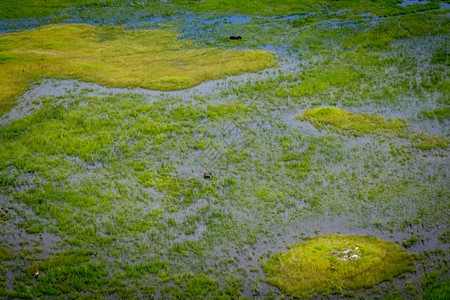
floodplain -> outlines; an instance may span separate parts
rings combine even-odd
[[[403,1],[399,0],[361,1],[217,1],[112,1],[9,0],[0,4],[0,297],[8,299],[62,298],[75,299],[287,299],[296,298],[339,299],[448,299],[450,286],[448,268],[450,233],[449,87],[449,1]],[[241,35],[241,40],[229,40],[230,35]],[[204,170],[212,173],[212,178],[204,178]]]

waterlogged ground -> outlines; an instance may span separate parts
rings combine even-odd
[[[277,53],[277,67],[204,82],[191,88],[174,91],[106,87],[69,78],[58,79],[52,74],[34,81],[12,109],[0,116],[0,296],[8,298],[63,297],[85,298],[265,298],[290,297],[267,282],[261,265],[276,253],[307,237],[332,233],[370,235],[393,242],[415,256],[415,271],[371,288],[318,296],[318,298],[448,298],[448,267],[450,168],[449,156],[448,1],[382,1],[358,4],[354,1],[287,1],[285,5],[263,0],[256,10],[250,2],[225,8],[221,1],[205,1],[189,5],[181,1],[106,2],[103,7],[90,0],[71,5],[55,2],[47,7],[38,1],[20,14],[8,0],[1,11],[0,31],[7,32],[54,23],[89,23],[95,25],[124,25],[128,30],[161,28],[179,33],[178,39],[192,41],[191,47],[202,48],[269,50]],[[244,36],[239,42],[227,40],[232,33]],[[204,169],[213,172],[212,180],[202,178]],[[339,115],[333,119],[320,115],[325,113]],[[36,279],[32,275],[37,268],[41,273]]]

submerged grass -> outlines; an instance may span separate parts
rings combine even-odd
[[[0,210],[0,257],[0,297],[19,298],[57,297],[76,298],[192,298],[231,299],[259,297],[277,298],[282,292],[262,281],[261,263],[268,253],[282,249],[293,240],[322,231],[339,230],[387,236],[392,240],[404,240],[410,251],[435,246],[433,238],[449,239],[442,232],[449,215],[448,159],[447,140],[429,133],[410,133],[404,121],[330,109],[332,124],[326,124],[322,115],[316,125],[342,135],[319,132],[304,122],[293,122],[293,113],[317,106],[338,106],[361,112],[365,106],[386,116],[392,108],[414,127],[446,135],[448,125],[446,109],[448,91],[446,50],[448,23],[445,10],[400,16],[391,16],[437,6],[437,2],[403,8],[396,1],[219,1],[140,1],[105,1],[49,2],[32,1],[29,7],[19,0],[25,17],[40,9],[70,12],[88,22],[130,26],[136,20],[153,22],[153,16],[175,12],[170,10],[153,11],[151,7],[183,7],[202,14],[181,12],[172,17],[186,16],[202,22],[216,16],[249,13],[242,24],[229,24],[226,18],[211,19],[211,23],[187,34],[202,46],[194,46],[191,41],[180,41],[169,31],[125,31],[120,28],[64,25],[11,34],[0,45],[0,67],[16,64],[25,84],[40,77],[39,73],[57,78],[71,78],[134,86],[128,79],[153,77],[138,57],[160,58],[148,64],[164,72],[173,68],[180,72],[209,69],[223,49],[202,49],[203,45],[246,48],[278,47],[280,53],[292,51],[298,60],[276,71],[248,77],[246,82],[227,81],[210,92],[199,88],[199,93],[149,95],[140,91],[128,94],[84,83],[47,80],[33,91],[42,91],[45,86],[65,91],[51,98],[29,98],[38,109],[0,127],[0,202],[8,210]],[[361,292],[350,291],[335,297],[383,297],[391,293],[408,298],[427,290],[428,299],[446,291],[445,274],[430,276],[429,284],[417,283],[417,275],[405,275],[414,280],[403,287],[390,282]],[[347,278],[339,273],[370,262],[378,252],[367,246],[365,257],[346,263],[330,253],[305,258],[307,262],[317,260],[320,271],[329,271],[318,261],[329,257],[336,269],[330,278]],[[148,81],[167,88],[187,83],[174,77],[162,82]],[[262,17],[253,14],[290,14],[317,11],[308,16]],[[20,63],[42,62],[32,77]],[[321,283],[328,291],[339,292],[344,284]],[[228,35],[242,33],[244,40],[230,42]],[[379,273],[367,271],[368,282],[374,283]],[[213,171],[213,179],[203,179],[202,170]],[[67,41],[83,46],[84,50],[70,49]],[[45,244],[51,235],[58,237],[58,244]],[[448,260],[429,263],[445,269]],[[314,250],[320,254],[329,244],[323,243]],[[40,278],[31,279],[36,267],[41,270]],[[362,275],[345,283],[362,283]],[[426,153],[418,149],[444,148]],[[394,249],[393,254],[409,256]],[[132,67],[122,72],[121,65]],[[319,276],[310,267],[308,273]],[[222,11],[206,11],[215,7]]]
[[[64,78],[75,78],[115,87],[140,87],[161,90],[171,90],[191,87],[203,81],[246,72],[253,72],[276,65],[273,53],[257,50],[224,50],[213,48],[205,49],[193,47],[190,41],[178,41],[175,33],[163,30],[141,31],[129,31],[115,27],[96,27],[85,25],[54,25],[23,32],[0,35],[0,78],[0,114],[11,107],[13,99],[28,89],[30,83],[43,77]]]
[[[295,297],[307,298],[323,293],[338,293],[344,290],[352,290],[370,287],[384,281],[389,280],[406,272],[413,272],[415,269],[413,256],[391,242],[386,242],[373,237],[345,235],[332,235],[315,237],[292,247],[287,251],[278,253],[262,264],[269,283],[277,286],[285,292]],[[354,259],[344,257],[354,255]]]
[[[369,142],[358,149],[344,150],[344,143],[353,141],[353,137],[331,136],[315,136],[288,126],[269,109],[256,106],[253,93],[239,92],[240,102],[234,96],[222,101],[223,95],[196,101],[192,99],[165,98],[149,103],[145,96],[123,95],[93,97],[69,94],[57,99],[44,99],[42,107],[31,115],[1,128],[0,141],[0,182],[6,205],[22,203],[35,213],[19,224],[31,237],[52,233],[62,237],[61,248],[87,251],[94,254],[72,253],[56,253],[44,259],[27,256],[21,259],[30,263],[18,268],[13,290],[0,287],[0,294],[8,297],[54,295],[78,297],[82,292],[94,297],[120,294],[124,298],[160,293],[166,297],[191,298],[197,293],[203,297],[223,297],[238,298],[244,289],[240,283],[245,275],[227,281],[240,266],[239,256],[228,254],[236,248],[245,258],[265,252],[276,243],[276,234],[285,235],[292,225],[305,226],[305,220],[320,219],[325,215],[355,215],[360,226],[371,226],[375,220],[386,218],[390,223],[377,222],[375,226],[397,228],[407,219],[418,224],[436,224],[445,219],[448,192],[444,186],[435,188],[445,175],[439,174],[423,181],[426,175],[416,172],[407,173],[414,161],[421,169],[425,163],[400,146]],[[43,275],[36,281],[41,285],[37,289],[29,274],[40,267]],[[203,167],[213,171],[213,178],[205,181],[201,176]],[[9,263],[9,243],[5,243],[1,259]],[[250,272],[257,274],[259,262],[253,260]],[[263,131],[256,122],[258,118],[267,122]],[[80,255],[82,259],[78,266],[72,264]],[[192,276],[177,277],[193,271]],[[86,282],[80,277],[86,272]],[[234,127],[232,134],[227,128]]]

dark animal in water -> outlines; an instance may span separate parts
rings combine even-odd
[[[235,35],[228,37],[232,40],[238,40],[242,39],[242,37],[238,35]]]
[[[204,178],[209,179],[213,178],[212,177],[212,172],[208,171],[203,171],[203,174]]]

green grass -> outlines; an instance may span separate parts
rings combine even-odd
[[[281,2],[274,0],[262,0],[258,1],[250,0],[239,1],[235,0],[209,0],[205,1],[179,0],[165,2],[157,1],[148,1],[143,4],[137,4],[132,1],[122,1],[121,5],[117,7],[117,1],[111,0],[84,0],[78,1],[72,0],[68,1],[56,0],[45,1],[39,0],[28,1],[22,0],[15,1],[5,0],[0,4],[0,18],[8,18],[57,16],[68,11],[68,9],[87,9],[97,11],[103,10],[129,13],[134,11],[147,12],[157,15],[175,14],[179,10],[185,10],[199,12],[213,12],[217,14],[241,14],[264,15],[268,16],[277,15],[303,14],[313,11],[338,11],[344,9],[349,10],[345,13],[354,16],[364,12],[376,15],[396,15],[439,8],[440,0],[431,0],[430,3],[404,7],[398,5],[400,1],[392,0],[370,1],[371,0],[355,1],[348,0],[342,1],[318,0],[309,0],[301,1],[289,0]]]
[[[235,0],[229,1],[218,0],[200,1],[175,0],[164,4],[159,1],[148,1],[145,6],[136,5],[132,6],[130,5],[132,1],[122,1],[125,8],[129,10],[133,8],[139,10],[139,9],[158,13],[158,9],[168,13],[173,13],[177,10],[194,10],[198,12],[215,10],[216,11],[226,11],[232,13],[248,13],[270,15],[286,14],[306,12],[312,8],[318,9],[329,1],[315,1],[309,0],[300,2],[293,0],[286,1],[282,3],[273,0],[253,1],[239,1]],[[39,17],[62,13],[66,8],[81,8],[83,7],[92,9],[105,8],[109,9],[114,8],[117,1],[109,0],[87,0],[77,1],[73,0],[69,1],[56,0],[46,1],[39,0],[27,1],[12,1],[8,0],[1,3],[0,8],[0,18],[35,17]]]
[[[0,250],[0,261],[4,261],[12,259],[14,256],[14,255],[9,249],[5,247],[1,247]]]
[[[373,237],[339,235],[332,235],[315,237],[293,246],[287,251],[276,254],[263,264],[263,268],[269,283],[275,285],[285,292],[295,297],[306,298],[313,297],[319,294],[338,293],[344,290],[353,290],[371,287],[380,283],[398,276],[406,272],[413,272],[415,268],[413,255],[404,252],[401,248],[390,242],[385,242]],[[353,260],[345,261],[338,258],[348,249],[361,257]],[[330,263],[334,264],[334,269],[330,268]]]
[[[0,57],[2,57],[0,75],[3,79],[0,83],[0,114],[12,107],[15,98],[29,88],[30,83],[43,77],[64,78],[74,78],[98,83],[107,86],[132,88],[138,87],[161,90],[171,90],[188,88],[207,80],[216,79],[245,72],[253,72],[275,65],[274,54],[266,51],[254,50],[224,50],[212,48],[206,49],[194,47],[190,41],[178,41],[175,33],[163,30],[143,31],[127,31],[118,27],[96,27],[85,25],[54,25],[23,32],[0,35]]]
[[[353,36],[345,38],[342,44],[344,47],[349,48],[384,49],[388,48],[393,41],[418,36],[433,36],[441,34],[445,34],[448,30],[447,26],[442,27],[438,25],[442,21],[441,16],[445,14],[445,11],[438,11],[429,13],[408,15],[397,17],[391,17],[381,21],[379,25],[362,32],[359,32]],[[439,59],[434,59],[438,63],[443,62],[439,56]]]
[[[446,299],[450,293],[450,280],[446,277],[442,278],[442,275],[448,276],[448,269],[444,268],[444,269],[439,271],[443,266],[442,266],[428,273],[424,274],[422,282],[422,288],[424,291],[422,295],[423,299],[431,300],[433,299],[440,300]]]
[[[1,294],[10,298],[54,297],[60,295],[71,293],[72,297],[81,297],[86,291],[93,292],[98,297],[124,288],[124,286],[107,277],[108,273],[105,269],[103,264],[91,261],[94,253],[85,251],[64,251],[53,257],[45,259],[39,263],[33,263],[26,268],[26,273],[21,276],[17,275],[15,285],[19,287],[12,291],[2,291]],[[39,276],[34,280],[32,274],[38,269],[40,272]]]
[[[447,107],[443,108],[439,108],[431,110],[427,110],[423,111],[419,114],[419,117],[425,119],[436,119],[440,122],[444,122],[446,120],[450,119],[450,107]]]
[[[433,284],[430,288],[425,291],[423,295],[423,299],[428,300],[443,300],[447,299],[450,294],[450,280],[447,279],[446,281]]]
[[[439,148],[443,149],[447,149],[448,147],[448,141],[447,139],[443,137],[422,132],[422,133],[413,134],[412,139],[415,146],[417,148],[424,150],[429,150]]]
[[[38,17],[42,17],[57,13],[58,13],[63,9],[67,8],[71,6],[93,6],[97,5],[102,6],[102,4],[111,4],[115,1],[111,1],[86,0],[80,1],[72,0],[68,1],[56,0],[45,1],[39,0],[26,1],[26,0],[15,1],[11,1],[2,1],[0,5],[0,18],[17,18]]]
[[[423,150],[429,150],[438,148],[447,149],[448,145],[447,139],[443,137],[422,132],[409,134],[406,130],[407,126],[406,122],[400,119],[386,119],[374,114],[354,113],[346,111],[342,109],[333,107],[321,107],[317,108],[307,109],[295,118],[309,122],[319,129],[325,129],[342,134],[354,136],[360,136],[369,134],[376,135],[392,135],[411,139],[414,147]]]
[[[406,124],[403,120],[397,119],[385,119],[379,116],[375,115],[353,113],[334,107],[319,107],[321,108],[316,108],[304,110],[300,115],[295,118],[308,121],[319,128],[325,127],[331,130],[350,135],[359,136],[366,134],[397,134],[405,128]]]
[[[327,230],[337,222],[344,228],[377,235],[390,235],[416,253],[429,234],[445,243],[449,232],[439,232],[448,220],[447,156],[448,139],[426,132],[411,132],[411,127],[446,134],[448,125],[445,108],[449,105],[447,71],[448,11],[411,12],[435,8],[438,3],[401,8],[396,1],[174,1],[113,5],[113,1],[31,1],[29,6],[20,1],[1,3],[1,15],[23,17],[52,15],[35,21],[39,24],[70,21],[74,7],[77,20],[102,24],[135,24],[157,15],[189,16],[195,20],[162,21],[170,30],[127,31],[119,27],[94,27],[83,25],[58,25],[0,36],[0,67],[16,65],[25,87],[42,77],[77,78],[113,86],[159,85],[162,90],[187,85],[187,78],[211,69],[222,53],[232,53],[252,64],[252,54],[261,53],[261,62],[273,61],[273,53],[224,50],[232,48],[247,49],[274,48],[300,59],[288,68],[249,77],[245,82],[228,81],[211,91],[170,97],[170,93],[155,97],[140,93],[116,94],[116,90],[52,81],[57,89],[68,89],[65,95],[30,100],[39,107],[29,115],[0,127],[0,186],[1,192],[0,231],[6,236],[20,234],[20,238],[0,240],[0,298],[138,298],[237,299],[244,296],[274,299],[286,293],[263,283],[261,265],[270,255],[267,250],[286,246],[286,241]],[[406,285],[383,284],[361,291],[345,290],[342,284],[326,285],[325,298],[330,291],[338,298],[355,297],[398,299],[423,295],[432,298],[446,292],[447,254],[438,251],[421,255],[425,276],[406,273]],[[294,113],[316,107],[332,107],[327,114],[316,113],[314,126],[341,134],[321,134],[306,124],[294,121]],[[307,259],[331,258],[336,268],[331,278],[346,279],[338,274],[351,264],[371,263],[364,257],[346,264],[328,253]],[[244,24],[202,23],[206,18],[250,14],[252,20]],[[405,121],[365,114],[365,106],[372,111],[397,111]],[[161,64],[151,61],[161,74],[149,71],[139,63],[144,56],[161,58]],[[269,16],[312,12],[316,14],[293,21]],[[34,26],[25,19],[4,21],[6,31],[9,25]],[[192,24],[202,26],[186,33],[191,40],[187,41],[173,32],[182,32]],[[25,69],[19,64],[45,62],[42,69]],[[410,263],[410,256],[389,244],[391,250]],[[245,39],[231,42],[227,36],[239,32]],[[202,170],[212,170],[212,180],[202,179]],[[369,284],[375,282],[379,273],[367,272]],[[158,81],[166,71],[174,71],[173,78]],[[38,267],[43,272],[35,281],[30,275]],[[153,29],[160,25],[145,23],[137,27]],[[386,16],[376,20],[362,12]],[[217,66],[223,77],[228,74],[223,66]],[[365,254],[379,254],[368,247]],[[196,13],[184,15],[184,8]],[[199,82],[210,78],[206,72]],[[348,112],[334,109],[345,106]],[[396,272],[388,271],[386,280]],[[328,247],[318,246],[317,253]]]
[[[146,96],[131,94],[89,96],[84,92],[39,100],[43,106],[30,115],[2,127],[0,138],[0,183],[7,200],[5,206],[16,202],[30,208],[33,213],[19,224],[27,234],[36,238],[50,232],[61,238],[60,248],[87,251],[94,254],[80,264],[86,267],[90,277],[104,283],[100,290],[83,282],[78,276],[70,277],[73,268],[76,275],[80,270],[69,266],[60,272],[66,277],[55,288],[55,294],[76,297],[80,292],[62,286],[75,282],[90,296],[117,294],[130,297],[154,293],[153,287],[167,295],[189,297],[188,279],[176,281],[175,276],[192,272],[194,276],[203,274],[210,279],[192,281],[204,287],[206,296],[239,298],[243,289],[240,284],[248,278],[236,271],[241,265],[239,258],[229,254],[230,249],[237,249],[245,258],[258,256],[260,250],[247,250],[263,240],[263,248],[277,242],[277,235],[285,236],[293,224],[300,226],[312,220],[322,220],[327,213],[334,217],[351,216],[357,225],[382,230],[402,230],[405,219],[428,228],[446,220],[448,190],[439,184],[445,179],[445,173],[435,173],[431,178],[419,171],[428,165],[418,154],[388,135],[376,136],[360,149],[345,149],[347,141],[353,141],[353,136],[319,136],[289,126],[273,111],[273,105],[286,105],[285,98],[273,98],[271,81],[258,83],[251,88],[244,84],[229,97],[222,93],[188,99],[165,97],[149,104]],[[24,255],[18,268],[17,283],[12,291],[0,288],[0,292],[13,298],[26,290],[29,297],[41,295],[29,277],[28,262],[37,267],[45,266],[48,258],[57,257],[59,251],[41,256]],[[204,165],[211,167],[215,176],[210,180],[202,180],[201,172]],[[259,272],[259,262],[253,260],[250,272]],[[111,283],[101,274],[106,270],[115,277]],[[255,121],[264,120],[265,130],[254,130],[259,126]],[[216,281],[220,293],[210,292]],[[168,289],[162,282],[177,284]],[[236,280],[225,281],[230,275],[237,276]],[[292,114],[292,108],[287,106],[285,113]],[[197,231],[202,225],[205,231],[201,234]],[[236,129],[228,133],[230,126]],[[403,176],[391,176],[400,172]]]
[[[308,63],[301,74],[297,74],[288,82],[284,88],[288,94],[297,101],[310,101],[324,105],[356,106],[377,104],[382,105],[398,104],[403,101],[402,97],[419,98],[422,102],[430,101],[429,93],[435,93],[438,101],[447,104],[448,85],[445,73],[446,61],[443,50],[448,29],[443,11],[425,12],[427,13],[384,18],[379,20],[376,26],[369,26],[366,21],[354,21],[359,24],[357,29],[349,28],[331,28],[327,27],[323,16],[312,15],[310,20],[306,18],[298,19],[305,23],[304,29],[295,34],[288,32],[292,37],[289,42],[292,48],[300,51],[299,58],[307,61],[316,60],[312,63]],[[425,56],[420,54],[420,47],[414,46],[427,43],[431,48]],[[405,40],[412,45],[402,45]],[[418,59],[423,62],[415,66]],[[421,77],[420,81],[412,80]],[[349,17],[344,15],[343,20]]]
[[[223,12],[239,14],[268,15],[278,15],[306,13],[312,10],[319,10],[321,6],[329,3],[330,2],[321,0],[317,1],[313,0],[299,1],[292,0],[282,1],[282,2],[273,0],[251,1],[245,1],[233,0],[227,1],[221,0],[195,1],[177,0],[173,2],[188,10],[203,11],[208,11]]]

